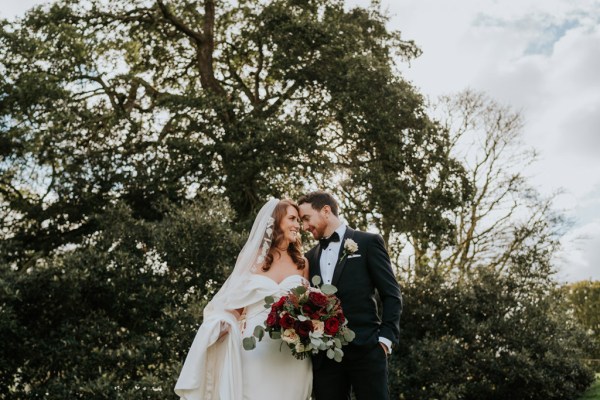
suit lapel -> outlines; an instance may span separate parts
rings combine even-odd
[[[346,227],[346,230],[344,236],[341,241],[340,250],[338,254],[338,261],[336,265],[332,279],[332,285],[336,286],[348,258],[346,255],[343,260],[339,261],[344,251],[344,244],[347,238],[353,238],[355,231],[349,227]]]

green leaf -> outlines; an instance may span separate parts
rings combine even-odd
[[[299,296],[300,296],[306,292],[307,290],[308,289],[304,286],[297,286],[293,291]]]
[[[264,335],[265,331],[264,327],[257,325],[254,330],[254,336],[260,341],[261,341]]]
[[[251,336],[243,339],[243,348],[246,350],[251,350],[255,348],[256,346],[256,339],[252,336]]]
[[[334,350],[330,349],[328,349],[326,353],[326,355],[329,359],[333,359],[335,357],[335,353]]]
[[[344,338],[347,342],[351,342],[355,337],[356,336],[354,332],[350,329],[347,328],[343,334]]]
[[[270,305],[275,302],[274,297],[272,296],[266,296],[264,300],[265,300],[266,305]]]
[[[279,331],[271,331],[270,330],[269,335],[272,339],[278,340],[276,339],[281,339],[281,332]]]
[[[312,283],[314,286],[318,286],[320,285],[322,281],[320,276],[316,275],[312,278]]]
[[[329,284],[325,284],[320,287],[320,288],[323,293],[329,295],[335,294],[337,292],[337,288],[334,286]]]

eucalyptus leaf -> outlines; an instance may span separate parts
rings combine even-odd
[[[279,331],[271,331],[270,330],[269,335],[272,339],[278,340],[276,339],[281,339],[281,332]]]
[[[344,331],[343,335],[344,339],[348,342],[350,342],[356,337],[355,332],[348,328]]]
[[[266,296],[264,300],[265,300],[266,305],[270,305],[275,302],[274,297],[272,296]]]
[[[335,357],[335,353],[332,349],[328,349],[326,353],[326,355],[329,359],[333,359]]]
[[[305,293],[306,293],[307,289],[305,286],[299,286],[294,289],[297,295],[299,296]]]
[[[255,348],[256,346],[256,339],[252,336],[251,336],[243,339],[243,348],[246,350],[251,350]]]
[[[261,341],[264,335],[265,331],[264,327],[257,325],[254,330],[254,336],[260,341]]]
[[[318,286],[320,285],[322,281],[320,276],[319,275],[315,275],[312,279],[312,283],[314,286]]]
[[[323,284],[320,288],[323,293],[328,295],[332,295],[336,293],[337,292],[337,288],[335,286],[328,284]]]

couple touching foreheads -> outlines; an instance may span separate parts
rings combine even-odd
[[[337,201],[327,192],[317,191],[303,196],[297,201],[272,199],[265,204],[258,213],[247,241],[239,255],[232,273],[204,310],[204,318],[188,354],[174,390],[183,399],[258,400],[322,400],[347,400],[353,391],[358,400],[388,399],[388,358],[392,344],[397,343],[402,302],[400,291],[382,236],[352,229],[339,221]],[[250,352],[242,348],[242,338],[252,335],[255,327],[264,323],[270,310],[264,306],[266,296],[279,297],[299,285],[307,285],[318,274],[323,282],[335,286],[349,327],[355,334],[354,340],[344,347],[341,363],[322,354],[299,360],[292,356],[291,350],[280,341],[266,337]],[[302,227],[320,242],[303,256],[301,249],[300,231]],[[381,301],[382,309],[378,311],[376,291]]]

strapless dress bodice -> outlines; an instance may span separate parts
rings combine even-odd
[[[283,345],[281,339],[271,339],[267,334],[263,339],[256,343],[256,347],[251,351],[242,350],[243,378],[244,391],[242,400],[278,400],[282,398],[282,393],[286,393],[285,399],[309,400],[312,389],[312,364],[310,358],[299,360],[294,357],[287,345]],[[300,275],[289,275],[279,283],[264,275],[255,274],[250,279],[249,285],[271,296],[276,300],[290,290],[301,285],[308,285],[308,280]],[[242,336],[246,337],[251,335],[257,325],[263,326],[271,307],[265,308],[264,298],[246,307],[245,325],[242,329]],[[264,384],[265,375],[268,379],[269,384]]]
[[[290,275],[285,278],[279,283],[264,275],[254,274],[251,279],[255,281],[255,285],[269,289],[268,292],[277,300],[278,298],[294,288],[303,285],[308,285],[309,281],[301,275],[293,274],[295,275]],[[254,304],[247,306],[246,309],[247,318],[251,318],[256,316],[259,314],[264,314],[266,319],[266,314],[268,314],[268,310],[264,306],[264,299],[261,299],[260,301]]]

